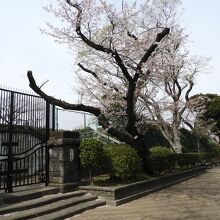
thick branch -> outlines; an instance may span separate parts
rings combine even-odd
[[[193,132],[194,127],[192,125],[192,123],[191,125],[188,121],[184,120],[183,119],[183,123],[186,124]]]
[[[97,108],[90,106],[86,106],[82,104],[71,104],[66,102],[47,95],[47,94],[42,91],[36,83],[34,78],[32,74],[32,71],[28,71],[27,74],[29,81],[29,85],[31,89],[32,89],[39,95],[47,101],[52,104],[54,104],[61,107],[65,109],[75,110],[87,112],[91,113],[98,117],[98,121],[101,126],[105,129],[108,129],[108,133],[109,133],[116,137],[121,141],[131,144],[133,143],[133,138],[129,133],[124,130],[123,131],[116,128],[110,127],[110,124],[108,120],[101,112],[99,108]]]
[[[190,100],[189,99],[189,95],[194,85],[193,81],[192,80],[188,80],[189,82],[189,88],[186,93],[185,96],[186,101]]]
[[[189,95],[194,85],[193,81],[188,79],[187,79],[189,83],[189,87],[187,91],[186,92],[185,96],[186,104],[185,105],[181,110],[179,114],[181,117],[182,115],[187,108],[188,103],[189,99]]]
[[[88,112],[95,115],[95,116],[99,117],[101,113],[100,109],[95,107],[83,105],[84,104],[71,104],[67,102],[63,101],[59,99],[57,99],[51,96],[49,96],[41,90],[39,86],[37,86],[37,85],[34,78],[32,74],[32,71],[28,71],[27,74],[29,81],[29,85],[31,89],[32,89],[40,96],[50,103],[63,108],[66,109],[81,111]]]
[[[112,54],[115,60],[119,66],[122,71],[122,72],[126,79],[130,82],[132,82],[132,78],[129,73],[121,58],[116,50],[112,53]]]
[[[126,131],[124,130],[120,130],[112,127],[108,129],[108,133],[117,138],[121,141],[132,145],[134,141],[133,137]]]
[[[165,82],[165,90],[169,96],[172,96],[172,91],[170,85],[170,83],[169,82]]]
[[[161,33],[158,33],[154,43],[149,47],[144,55],[140,61],[137,67],[139,69],[141,69],[141,67],[143,63],[147,62],[147,61],[151,55],[155,50],[158,46],[157,42],[158,44],[165,36],[169,34],[170,30],[169,28],[165,28]]]
[[[138,39],[134,34],[132,34],[128,31],[127,30],[127,35],[135,40],[139,40]]]
[[[184,90],[185,86],[181,87],[178,80],[176,79],[175,78],[174,82],[178,89],[177,98],[179,99],[183,90]]]

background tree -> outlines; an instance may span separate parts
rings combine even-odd
[[[179,128],[188,105],[189,95],[192,89],[195,76],[201,69],[207,60],[200,58],[192,58],[185,46],[187,38],[178,22],[177,11],[180,1],[176,0],[162,0],[144,1],[140,6],[136,3],[130,6],[124,2],[120,10],[103,0],[98,1],[88,0],[77,1],[65,0],[58,0],[59,4],[58,8],[49,5],[46,9],[62,20],[64,27],[58,27],[48,24],[49,28],[45,32],[54,37],[59,43],[66,43],[74,50],[78,49],[78,56],[77,60],[79,69],[77,73],[81,86],[81,93],[85,94],[84,104],[70,104],[47,95],[36,84],[31,71],[28,72],[30,87],[40,95],[52,103],[65,108],[90,112],[98,117],[99,122],[108,132],[122,141],[142,149],[144,147],[143,136],[146,129],[146,122],[156,124],[175,152],[181,153]]]
[[[193,115],[194,113],[194,119],[192,123],[187,125],[192,129],[192,131],[198,133],[204,136],[204,135],[213,136],[213,135],[218,137],[218,141],[215,137],[215,141],[219,142],[220,138],[220,97],[216,94],[198,94],[191,97],[191,102],[190,109],[192,113]]]

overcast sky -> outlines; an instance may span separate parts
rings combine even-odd
[[[36,79],[39,84],[49,79],[49,83],[43,88],[53,96],[71,101],[77,100],[73,88],[77,85],[74,85],[73,68],[74,58],[64,45],[56,44],[49,36],[41,34],[39,28],[45,27],[45,22],[54,18],[41,8],[49,3],[54,3],[54,0],[0,0],[0,85],[9,88],[19,88],[17,89],[28,91],[28,81],[26,75],[27,70],[32,70]],[[183,20],[188,34],[193,42],[191,49],[192,54],[203,55],[211,58],[210,66],[212,67],[208,73],[200,75],[197,80],[193,93],[215,93],[220,94],[220,45],[219,41],[220,35],[220,0],[183,0],[184,15]],[[119,2],[119,0],[113,0],[109,2]]]

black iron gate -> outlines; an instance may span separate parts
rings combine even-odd
[[[43,182],[48,183],[48,159],[49,159],[47,146],[48,134],[49,134],[50,108],[49,104],[44,100],[37,96],[8,90],[4,89],[0,89],[0,189],[3,189],[7,192],[12,192],[13,187],[39,183]]]

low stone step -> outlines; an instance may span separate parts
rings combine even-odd
[[[50,204],[57,201],[67,199],[74,197],[86,195],[84,191],[76,191],[74,192],[62,194],[61,193],[57,194],[47,195],[43,197],[36,199],[30,200],[13,205],[7,206],[9,207],[0,208],[0,215],[1,215],[18,211],[23,211],[28,209],[35,208],[45,205]]]
[[[72,207],[67,208],[60,210],[60,211],[49,214],[39,217],[31,218],[31,220],[43,220],[41,219],[50,220],[62,220],[66,218],[68,218],[81,213],[83,212],[97,207],[106,205],[106,202],[102,200],[97,199],[97,200],[81,203]]]
[[[80,203],[83,203],[97,199],[97,196],[93,196],[88,194],[87,195],[76,197],[71,198],[63,200],[58,201],[53,203],[42,206],[36,208],[32,208],[24,211],[20,211],[8,214],[1,216],[1,220],[22,220],[29,219],[41,216],[52,213],[57,212],[63,209],[69,208],[69,206],[71,210],[73,208],[71,207]],[[41,217],[42,220],[45,217]]]
[[[42,197],[46,195],[54,194],[59,193],[60,190],[59,187],[51,187],[50,186],[46,187],[33,188],[30,190],[25,190],[13,193],[6,194],[5,193],[3,197],[4,203],[5,204],[9,204],[21,202],[38,198]]]

